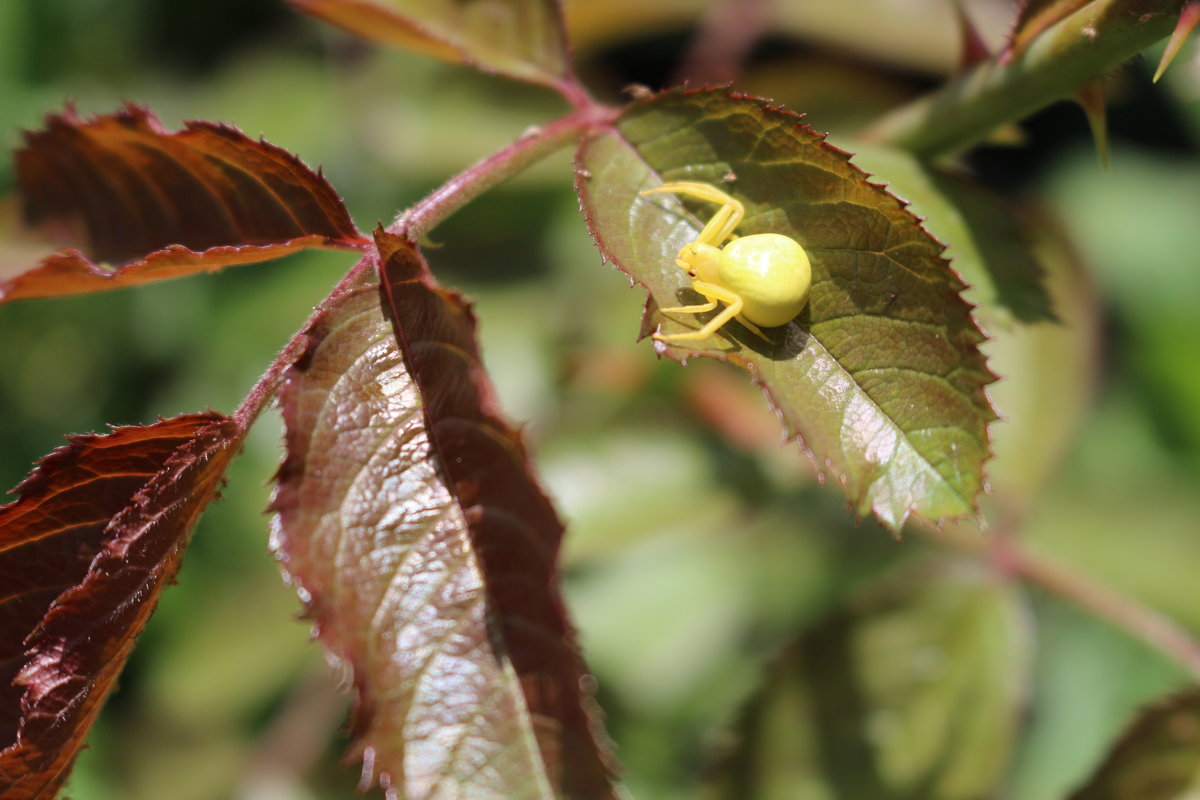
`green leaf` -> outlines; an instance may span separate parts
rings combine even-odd
[[[558,0],[289,0],[298,9],[365,38],[409,49],[447,61],[467,63],[481,70],[558,88],[571,73],[561,8]]]
[[[1072,794],[1070,800],[1189,800],[1200,795],[1200,692],[1192,690],[1145,709],[1115,746],[1099,769],[1084,787]]]
[[[1014,320],[1022,322],[1056,321],[1057,317],[1046,286],[1046,271],[1034,254],[1029,221],[1001,197],[966,177],[921,160],[904,151],[891,148],[856,146],[855,162],[869,172],[886,178],[888,189],[911,203],[910,209],[922,218],[924,226],[940,240],[950,244],[945,254],[956,272],[970,287],[965,296],[980,307],[974,313],[992,335],[997,326],[1012,328]]]
[[[1075,436],[1093,394],[1099,331],[1099,308],[1092,279],[1084,271],[1056,225],[1046,223],[1037,213],[1020,212],[964,177],[919,160],[900,150],[873,148],[858,152],[855,161],[888,178],[890,189],[913,203],[911,209],[923,217],[926,228],[940,239],[953,243],[946,253],[955,269],[970,286],[964,296],[979,305],[972,312],[991,336],[983,347],[991,368],[1004,379],[989,387],[990,401],[1006,422],[991,429],[993,458],[988,467],[990,501],[983,504],[986,511],[1000,509],[1006,520],[1045,492],[1046,482]]]
[[[289,448],[273,506],[279,515],[271,546],[300,588],[324,645],[352,670],[358,695],[357,750],[364,760],[364,777],[403,797],[612,798],[608,767],[583,667],[557,588],[557,554],[562,525],[530,472],[518,435],[500,421],[478,357],[473,316],[461,299],[434,286],[423,261],[407,240],[380,232],[376,233],[386,282],[382,290],[395,325],[380,309],[380,286],[364,281],[323,309],[309,330],[308,350],[289,372],[281,396]]]
[[[717,185],[744,203],[748,214],[738,233],[778,232],[804,245],[812,262],[813,284],[807,308],[791,323],[771,331],[769,345],[734,323],[694,346],[663,346],[660,351],[681,363],[696,355],[725,359],[748,369],[780,413],[788,435],[798,436],[845,488],[859,514],[870,510],[894,530],[912,513],[932,519],[969,515],[982,488],[982,465],[988,454],[987,425],[994,417],[983,388],[993,379],[978,348],[983,338],[959,292],[964,286],[940,255],[942,249],[898,199],[879,186],[790,112],[720,90],[669,92],[633,105],[612,128],[585,142],[578,156],[580,191],[592,233],[604,255],[649,290],[650,298],[644,329],[687,330],[679,320],[656,313],[656,307],[696,301],[687,275],[673,264],[677,251],[694,238],[715,207],[637,195],[666,181],[687,179]]]
[[[741,741],[721,777],[716,797],[810,800],[833,798],[887,798],[891,800],[973,800],[990,796],[1013,749],[1029,676],[1032,636],[1024,598],[1015,585],[972,561],[929,561],[894,574],[835,617],[803,636],[778,659],[761,695],[752,702],[740,726]]]

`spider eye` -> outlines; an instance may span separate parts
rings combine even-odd
[[[697,277],[697,274],[695,270],[691,269],[690,268],[687,272],[688,277],[693,279]]]

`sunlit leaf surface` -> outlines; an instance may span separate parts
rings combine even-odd
[[[0,284],[0,301],[97,291],[266,260],[309,247],[359,248],[365,244],[339,197],[326,180],[289,153],[265,142],[252,140],[230,126],[204,122],[190,122],[182,132],[169,133],[146,109],[131,105],[117,113],[84,120],[71,111],[47,117],[45,130],[26,133],[26,143],[15,158],[27,218],[59,240],[83,245],[82,250],[68,249],[48,257],[37,267]],[[105,261],[121,267],[111,270],[99,264]]]
[[[418,51],[447,61],[467,63],[488,72],[495,72],[522,80],[553,86],[569,73],[561,8],[556,0],[383,0],[290,0],[298,9],[366,38]]]
[[[1144,710],[1113,749],[1087,785],[1072,795],[1070,800],[1189,800],[1200,795],[1200,693],[1194,690],[1171,698]]]
[[[984,339],[959,293],[964,286],[940,254],[942,248],[894,196],[873,183],[840,152],[790,113],[751,98],[709,90],[670,92],[633,105],[613,129],[586,142],[579,153],[579,183],[590,228],[604,255],[648,289],[652,300],[645,326],[671,332],[686,330],[682,321],[656,313],[656,307],[697,301],[686,274],[673,263],[678,250],[694,238],[715,207],[656,196],[637,195],[666,181],[693,180],[718,186],[742,201],[748,212],[739,234],[773,232],[788,235],[805,247],[812,262],[813,284],[808,305],[794,322],[770,331],[770,344],[732,323],[707,341],[664,348],[667,355],[681,361],[695,354],[723,358],[747,367],[781,413],[784,424],[844,486],[859,513],[874,511],[885,524],[897,529],[911,512],[933,519],[969,514],[982,487],[982,465],[988,454],[987,425],[994,417],[983,387],[993,379],[977,346]]]
[[[940,239],[953,243],[946,253],[955,269],[971,287],[965,297],[979,304],[972,312],[991,336],[983,347],[992,369],[1004,378],[988,388],[990,400],[1005,422],[990,428],[994,457],[987,468],[992,505],[1007,518],[1046,491],[1046,481],[1058,465],[1069,443],[1074,441],[1092,397],[1098,350],[1099,313],[1093,280],[1076,261],[1057,224],[1049,223],[1034,209],[1013,210],[998,197],[962,177],[893,150],[873,149],[856,154],[855,161],[873,172],[887,176],[889,189],[911,201],[913,210],[925,219],[924,225]]]
[[[282,397],[289,446],[274,505],[279,514],[272,546],[299,587],[326,646],[352,668],[358,695],[356,733],[365,775],[407,798],[466,796],[495,798],[612,797],[607,768],[583,668],[557,592],[556,564],[561,524],[531,475],[519,438],[499,420],[478,360],[472,314],[460,298],[435,287],[421,258],[405,240],[377,233],[392,323],[380,310],[380,287],[366,282],[325,309],[311,330],[308,351],[292,370]]]
[[[904,800],[978,800],[991,795],[1012,750],[1027,689],[1032,641],[1025,601],[1015,585],[971,562],[928,563],[896,574],[824,624],[800,637],[775,665],[762,694],[755,699],[739,727],[741,743],[720,777],[721,796],[813,800],[834,797]]]
[[[181,555],[200,512],[212,498],[241,439],[233,422],[215,413],[177,417],[150,426],[117,428],[111,434],[73,437],[71,443],[42,460],[30,478],[18,488],[20,498],[0,509],[0,746],[0,796],[12,800],[52,798],[66,776],[86,734],[166,584],[178,570]]]

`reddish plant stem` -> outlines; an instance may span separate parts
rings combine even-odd
[[[307,348],[307,333],[314,322],[330,303],[343,295],[358,283],[364,271],[375,269],[374,259],[363,257],[345,275],[287,343],[248,393],[234,414],[234,419],[242,432],[246,431],[274,399],[279,389],[284,373]]]
[[[591,96],[573,73],[555,83],[552,87],[577,111],[584,111],[595,108],[599,105]]]
[[[1020,546],[1012,536],[1004,532],[996,532],[989,538],[976,531],[964,530],[951,526],[939,529],[932,526],[922,526],[920,530],[930,537],[957,550],[968,552],[991,560],[1001,571],[1015,576],[1091,613],[1152,646],[1187,670],[1200,683],[1200,641],[1169,617],[1065,565],[1032,553]]]
[[[577,83],[570,81],[563,85],[574,87],[574,92],[567,97],[576,107],[575,111],[546,125],[532,128],[514,142],[471,166],[449,180],[419,203],[397,217],[388,228],[389,232],[419,238],[479,195],[591,131],[611,124],[620,111],[592,101]],[[357,284],[365,270],[374,268],[374,260],[363,257],[343,278],[284,347],[239,405],[234,417],[241,429],[245,431],[275,398],[285,372],[306,349],[306,333],[317,316],[331,303]]]
[[[1058,563],[1018,550],[1015,554],[1018,573],[1028,581],[1093,613],[1148,643],[1170,657],[1190,672],[1195,679],[1200,683],[1200,643],[1186,630],[1165,615],[1138,603],[1131,598]]]
[[[401,214],[388,226],[387,232],[417,238],[426,234],[456,211],[481,194],[584,135],[588,131],[611,124],[619,110],[588,101],[584,97],[576,111],[543,126],[534,126],[514,142],[471,166],[451,179],[414,206]]]

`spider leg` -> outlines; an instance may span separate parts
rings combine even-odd
[[[718,211],[708,222],[697,237],[696,242],[704,244],[708,244],[719,247],[723,242],[731,236],[733,231],[741,221],[744,214],[744,209],[739,201],[730,199],[730,202],[722,206]]]
[[[729,290],[712,283],[697,280],[693,282],[694,290],[706,297],[710,302],[702,305],[662,310],[689,313],[702,313],[715,307],[718,300],[727,306],[698,330],[675,334],[654,334],[654,338],[661,341],[673,341],[696,340],[707,338],[741,313],[744,303],[741,296]]]
[[[722,205],[721,209],[710,219],[696,239],[700,243],[718,246],[731,236],[744,217],[744,206],[738,201],[727,194],[708,184],[682,181],[665,183],[659,187],[641,192],[640,195],[656,193],[673,193],[689,195]]]
[[[716,300],[710,300],[708,303],[676,307],[664,308],[660,308],[659,311],[665,313],[673,313],[696,314],[704,313],[712,310],[716,308],[717,304]]]

